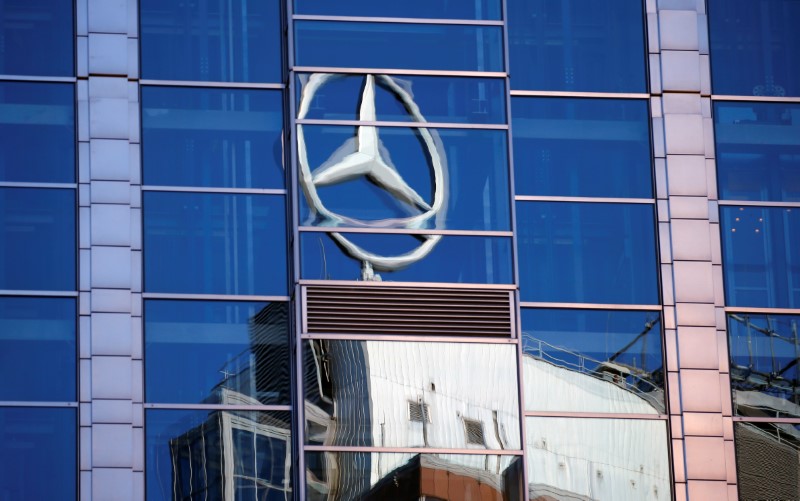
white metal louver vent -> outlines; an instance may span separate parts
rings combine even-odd
[[[486,445],[482,422],[480,421],[468,419],[464,419],[464,423],[466,436],[467,445],[474,445],[485,446]]]
[[[408,401],[409,421],[414,422],[431,422],[430,413],[428,404],[420,402]]]

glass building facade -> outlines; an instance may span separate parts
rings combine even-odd
[[[10,0],[0,3],[0,369],[0,499],[261,500],[743,500],[800,498],[800,336],[800,76],[798,72],[800,5],[796,0],[505,0],[384,2],[300,0]]]

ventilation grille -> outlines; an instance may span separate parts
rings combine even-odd
[[[485,446],[486,444],[484,435],[482,422],[468,419],[464,419],[464,423],[466,436],[466,440],[467,444]]]
[[[307,333],[393,334],[502,336],[509,337],[512,332],[512,293],[507,290],[492,290],[370,286],[309,286],[304,290]]]
[[[408,401],[409,420],[413,422],[431,422],[429,408],[428,404],[420,402]]]

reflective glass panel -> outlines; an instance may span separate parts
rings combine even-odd
[[[511,85],[514,89],[609,92],[646,92],[645,52],[643,2],[627,0],[608,0],[601,2],[590,0],[557,1],[553,0],[508,0],[508,19]]]
[[[285,295],[287,290],[286,237],[284,196],[211,194],[201,193],[146,192],[143,197],[144,223],[144,245],[145,289],[150,292],[230,294]]]
[[[417,24],[310,21],[296,21],[294,27],[295,37],[295,62],[297,66],[416,69],[478,71],[503,71],[502,42],[502,32],[499,26],[480,26]]]
[[[13,401],[76,401],[76,306],[73,298],[0,297],[0,380],[11,382],[0,387],[0,400]]]
[[[41,182],[70,183],[75,181],[75,101],[74,84],[14,82],[0,82],[0,181],[19,182]]]
[[[359,126],[298,126],[298,142],[306,147],[298,149],[298,161],[301,172],[300,184],[305,196],[301,196],[301,225],[316,226],[350,226],[479,230],[510,230],[510,211],[506,130],[444,129]],[[372,148],[363,137],[370,134],[377,148]]]
[[[352,500],[371,501],[400,500],[460,501],[473,500],[477,501],[524,500],[521,458],[517,456],[389,453],[323,452],[310,452],[305,455],[307,485],[306,500],[311,501],[347,501]]]
[[[713,94],[772,96],[800,96],[800,71],[797,64],[798,54],[800,50],[800,31],[796,28],[800,22],[800,3],[795,0],[708,0]]]
[[[650,120],[647,100],[631,100],[545,98],[512,98],[515,183],[516,194],[525,195],[651,198],[652,193],[650,132]]]
[[[519,449],[520,441],[516,349],[515,345],[462,343],[331,340],[314,340],[305,342],[304,359],[305,374],[306,444],[338,446],[423,447],[465,449]]]
[[[0,74],[13,75],[58,76],[74,76],[74,31],[73,2],[61,0],[4,0],[0,5],[0,31],[2,38],[0,45]]]
[[[77,496],[76,480],[79,474],[76,460],[78,456],[76,449],[76,432],[77,428],[76,409],[70,408],[7,408],[0,408],[0,472],[0,495],[9,500],[75,500]]]
[[[446,0],[405,0],[401,2],[377,2],[373,0],[341,0],[334,2],[327,0],[294,0],[294,14],[345,16],[418,18],[470,19],[481,20],[499,20],[501,16],[501,5],[499,0],[450,1]]]
[[[658,304],[659,298],[653,206],[644,204],[565,203],[561,202],[517,202],[518,252],[521,300],[526,301],[631,304]]]
[[[415,104],[426,122],[491,124],[506,124],[505,80],[498,78],[473,78],[405,75],[377,75],[375,79],[375,107],[377,120],[392,121],[417,121],[409,110]],[[312,74],[299,74],[297,78],[299,90],[296,100],[299,111],[308,101],[307,111],[302,119],[359,120],[359,107],[362,101],[365,83],[365,75],[329,74]],[[323,80],[323,84],[317,87],[314,80]]]
[[[526,417],[526,450],[530,499],[547,499],[615,501],[671,500],[670,458],[668,452],[666,421],[648,420]]]
[[[76,251],[75,190],[64,189],[0,188],[0,275],[0,289],[15,290],[51,290],[55,291],[76,290]]]
[[[142,77],[150,79],[240,82],[281,82],[281,50],[282,34],[280,18],[280,1],[221,0],[212,2],[188,2],[181,0],[140,0],[140,12]]]
[[[778,103],[714,102],[714,109],[716,144],[717,170],[720,198],[729,200],[800,201],[800,104]]]
[[[204,403],[244,405],[251,404],[290,404],[290,356],[288,342],[288,303],[257,303],[222,301],[165,301],[151,300],[145,302],[145,315],[146,401],[160,403]]]
[[[212,411],[190,410],[147,410],[145,423],[146,499],[150,501],[164,501],[197,499],[276,500],[292,499],[291,470],[291,418],[289,412]]]
[[[726,302],[730,306],[740,306],[786,308],[800,308],[800,210],[789,208],[770,208],[725,206],[720,208]]]
[[[508,284],[513,282],[511,263],[511,239],[502,237],[459,236],[447,235],[439,237],[430,235],[379,234],[304,232],[300,234],[301,256],[301,274],[304,279],[355,280],[363,278],[364,261],[372,262],[374,270],[383,280],[398,281],[464,283],[487,283]],[[391,264],[384,266],[375,263],[385,262],[384,258],[403,263],[399,268]]]
[[[522,309],[523,370],[526,410],[535,411],[598,412],[609,413],[665,414],[664,378],[660,316],[659,312],[603,310],[531,309]]]
[[[155,185],[251,188],[284,188],[282,135],[282,96],[281,91],[177,87],[146,87],[142,87],[143,176],[145,184]]]
[[[734,426],[734,433],[736,453],[736,469],[739,499],[744,500],[771,499],[769,500],[796,499],[800,490],[800,478],[797,465],[798,451],[800,447],[800,426],[791,424],[777,423],[754,423],[736,422]]]

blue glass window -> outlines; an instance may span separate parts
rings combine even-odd
[[[73,84],[13,82],[0,82],[0,181],[69,183],[75,181],[75,101]]]
[[[377,2],[373,0],[341,0],[334,2],[327,0],[294,0],[294,14],[313,15],[383,17],[418,18],[468,19],[485,20],[499,20],[501,16],[501,5],[499,0],[451,1],[407,0],[400,2]]]
[[[652,194],[650,135],[648,101],[634,100],[544,98],[513,98],[512,104],[515,180],[515,193],[525,195],[651,198]]]
[[[161,403],[274,404],[290,404],[290,360],[288,330],[288,303],[268,303],[217,301],[163,301],[151,300],[145,302],[145,315],[146,401]]]
[[[480,71],[496,72],[503,71],[502,40],[501,28],[496,26],[476,26],[452,25],[346,22],[311,21],[295,21],[295,62],[297,66],[337,67],[350,68],[381,68]]]
[[[712,71],[712,85],[714,94],[769,96],[800,96],[800,72],[797,63],[800,46],[800,31],[796,28],[800,22],[800,4],[795,0],[708,0]]]
[[[74,30],[73,2],[61,0],[5,0],[0,5],[0,31],[2,38],[0,45],[0,74],[11,75],[55,76],[74,76]]]
[[[284,197],[278,196],[192,193],[148,192],[144,196],[144,247],[145,287],[148,292],[259,295],[285,295],[287,290],[286,238]]]
[[[256,2],[244,0],[223,0],[212,2],[186,2],[182,0],[140,0],[140,9],[142,77],[149,79],[241,82],[281,82],[282,78],[280,2],[273,0]]]
[[[0,289],[15,290],[76,290],[76,250],[75,191],[69,189],[0,188],[0,275]]]
[[[720,207],[726,301],[728,306],[740,306],[786,308],[800,308],[800,210],[789,208],[727,207]]]
[[[717,168],[720,198],[731,200],[774,201],[800,201],[800,105],[788,103],[762,103],[714,102]]]
[[[284,188],[282,135],[282,95],[280,91],[263,90],[215,89],[180,87],[143,87],[142,92],[142,111],[144,183],[152,185],[252,188]]]
[[[525,301],[546,302],[632,304],[658,304],[659,300],[653,206],[643,204],[620,204],[541,202],[517,202],[518,253],[521,299]]]
[[[626,0],[608,0],[601,2],[593,0],[509,0],[508,7],[509,49],[511,85],[513,89],[607,92],[647,92],[646,82],[643,2]]]

